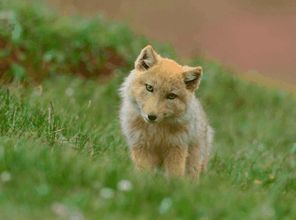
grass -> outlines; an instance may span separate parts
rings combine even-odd
[[[34,59],[55,45],[50,45],[44,50],[34,43],[34,38],[30,39],[31,43],[24,52],[27,61],[23,63],[16,61],[11,62],[8,69],[15,63],[24,69],[26,76],[23,80],[6,72],[4,77],[6,84],[1,86],[0,93],[0,219],[90,219],[296,219],[296,138],[295,134],[296,98],[288,93],[265,88],[240,80],[219,64],[199,59],[190,62],[203,65],[206,73],[198,94],[208,114],[212,125],[216,129],[215,149],[211,159],[208,173],[203,175],[199,183],[181,179],[166,179],[161,172],[154,174],[136,173],[130,160],[126,143],[120,132],[118,117],[118,111],[120,102],[117,92],[119,86],[128,69],[132,68],[132,60],[147,41],[130,33],[126,27],[116,29],[117,24],[102,23],[105,30],[101,36],[118,35],[123,28],[125,32],[116,40],[110,40],[110,47],[124,58],[124,64],[117,66],[113,79],[103,83],[92,80],[78,74],[79,68],[71,74],[67,66],[72,57],[62,49],[58,52],[67,57],[63,63],[50,64],[58,67],[42,70],[42,77],[32,83],[37,71],[31,71],[25,63],[36,62],[36,69],[42,61]],[[69,48],[68,40],[90,39],[96,24],[85,32],[81,23],[74,25],[72,18],[61,18],[56,15],[51,15],[56,23],[63,23],[76,34],[65,36],[64,40],[56,39],[61,48]],[[11,10],[16,15],[30,12],[30,16],[23,20],[19,20],[21,27],[30,27],[30,20],[35,20],[36,9],[32,8],[4,5],[5,10]],[[51,29],[52,25],[45,25],[48,16],[41,16],[41,23],[34,23],[36,29],[42,28],[48,31],[38,39],[42,42],[62,34],[60,29]],[[105,48],[105,44],[93,37],[91,47]],[[33,36],[29,33],[20,37],[19,48]],[[174,56],[166,47],[157,46],[159,50]],[[14,44],[10,34],[6,34],[8,44]],[[88,52],[88,47],[83,47],[82,51]],[[126,57],[124,50],[130,51]],[[87,22],[104,22],[96,20]],[[42,34],[37,31],[36,35]]]

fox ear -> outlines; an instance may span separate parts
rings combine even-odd
[[[143,48],[135,62],[135,69],[142,71],[148,70],[149,69],[153,66],[158,62],[158,56],[159,56],[154,50],[152,46],[149,45],[144,48]]]
[[[195,67],[190,67],[186,66],[184,67],[185,71],[183,74],[184,81],[186,85],[186,88],[190,90],[191,91],[195,91],[198,87],[200,83],[202,74],[202,68],[201,66]]]

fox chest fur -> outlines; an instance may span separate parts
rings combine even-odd
[[[152,149],[155,150],[168,148],[169,146],[173,146],[186,147],[186,145],[190,143],[191,139],[189,135],[189,125],[171,124],[149,124],[145,122],[142,118],[136,116],[131,119],[131,123],[129,125],[129,132],[131,143],[129,144],[133,145],[137,144],[148,149]]]

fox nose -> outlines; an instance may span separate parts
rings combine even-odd
[[[157,116],[155,115],[150,114],[149,116],[148,114],[148,119],[151,121],[155,121],[157,118]]]

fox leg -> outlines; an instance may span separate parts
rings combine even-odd
[[[160,161],[156,154],[152,154],[154,153],[148,151],[144,148],[140,147],[132,147],[131,150],[131,157],[137,169],[144,170],[152,170],[156,168],[160,163]]]
[[[169,147],[167,154],[164,159],[164,165],[166,173],[169,176],[183,176],[185,173],[186,162],[187,152],[187,148],[177,147],[171,147],[170,149]]]
[[[208,157],[207,152],[202,152],[200,147],[198,144],[197,146],[193,146],[188,149],[188,155],[186,163],[186,170],[188,175],[193,178],[199,178],[200,173],[205,170],[206,170],[208,161]],[[202,150],[206,150],[206,147],[205,149]]]

